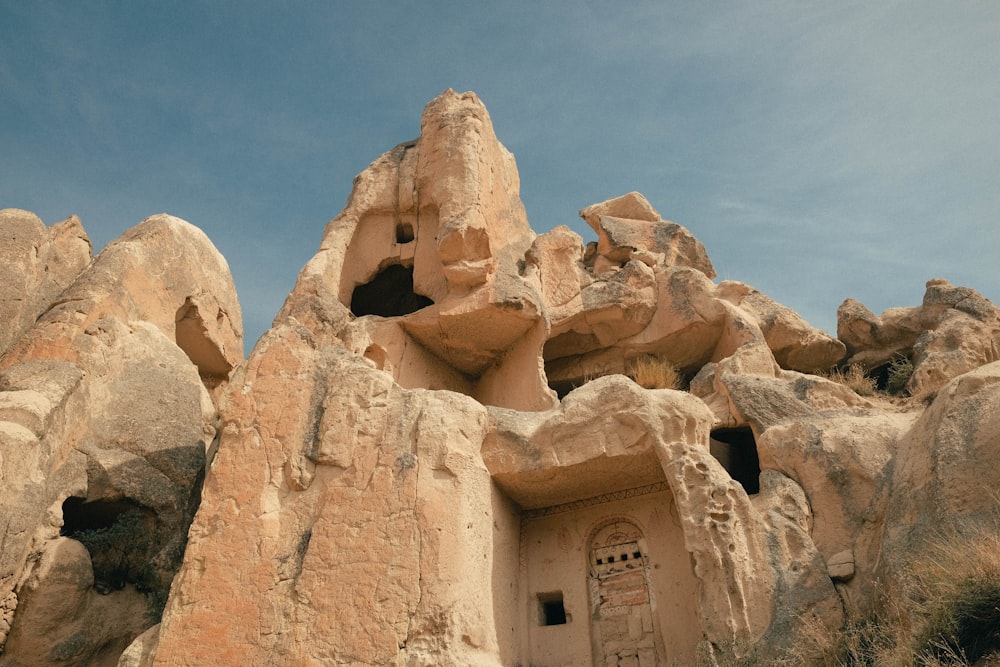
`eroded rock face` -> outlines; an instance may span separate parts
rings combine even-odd
[[[908,494],[891,497],[888,511],[890,519],[886,529],[886,542],[897,560],[901,561],[944,527],[961,523],[989,525],[996,517],[997,501],[996,489],[1000,487],[1000,470],[996,465],[1000,447],[1000,363],[991,363],[956,378],[940,389],[932,403],[900,440],[894,484],[909,490]]]
[[[702,244],[684,227],[662,219],[660,215],[640,193],[633,192],[626,195],[587,207],[580,211],[580,215],[598,235],[594,271],[598,274],[621,267],[627,262],[634,259],[652,266],[658,265],[691,267],[700,271],[710,278],[714,278],[716,273]]]
[[[0,321],[4,322],[0,330],[0,354],[31,327],[36,319],[80,273],[91,261],[91,244],[78,218],[73,216],[48,228],[32,213],[16,209],[0,209]]]
[[[0,515],[7,517],[0,561],[0,599],[6,600],[0,639],[5,640],[2,664],[116,664],[120,653],[137,634],[156,622],[184,550],[188,525],[199,502],[208,449],[215,439],[218,417],[211,392],[218,393],[242,356],[241,314],[227,265],[202,232],[185,222],[162,214],[148,219],[108,246],[59,296],[0,359],[0,475],[6,492],[0,498]]]
[[[870,612],[880,583],[904,577],[908,554],[921,554],[937,523],[981,522],[995,512],[996,403],[997,309],[974,291],[931,280],[922,306],[874,315],[850,299],[839,310],[838,341],[746,284],[719,282],[705,250],[689,231],[664,219],[638,192],[581,210],[599,239],[589,245],[565,226],[536,236],[526,222],[514,160],[496,138],[486,109],[474,94],[447,91],[425,108],[419,139],[395,147],[359,174],[347,206],[331,223],[270,330],[242,362],[238,308],[223,261],[197,230],[168,216],[154,216],[101,253],[0,359],[0,468],[5,486],[0,630],[8,643],[1,664],[240,665],[607,665],[772,664],[802,641],[803,619],[833,635]],[[823,372],[859,362],[872,372],[900,357],[915,363],[907,397],[861,396]],[[174,577],[161,624],[150,612]],[[117,561],[122,535],[144,539]],[[637,361],[647,361],[659,375],[638,382]]]
[[[528,229],[517,194],[516,168],[496,139],[479,99],[448,92],[426,107],[421,138],[386,153],[359,176],[347,207],[328,227],[319,253],[306,265],[279,318],[225,392],[223,436],[155,647],[144,654],[157,665],[200,664],[208,654],[235,664],[576,664],[693,662],[704,644],[740,654],[762,637],[787,645],[795,617],[810,613],[835,628],[844,616],[822,553],[812,541],[813,515],[804,491],[792,478],[754,467],[752,398],[735,379],[768,378],[793,398],[775,408],[777,424],[828,404],[850,408],[869,405],[841,386],[795,394],[799,374],[783,372],[778,362],[803,370],[832,366],[844,353],[840,344],[745,285],[711,283],[714,272],[703,248],[685,229],[664,220],[637,192],[583,210],[604,241],[588,256],[578,235],[563,227],[537,237]],[[658,354],[700,380],[701,393],[643,389],[620,374],[629,358]],[[722,425],[750,434],[734,446],[711,436]],[[233,617],[262,619],[260,624],[230,623]],[[545,382],[567,396],[559,403]]]
[[[543,343],[547,327],[537,291],[521,277],[519,264],[534,238],[519,198],[519,176],[512,156],[496,139],[487,110],[473,93],[446,92],[426,106],[419,140],[402,144],[379,158],[357,178],[346,209],[328,225],[319,253],[305,266],[279,317],[294,317],[313,330],[328,331],[348,342],[353,352],[376,358],[401,386],[448,389],[473,396],[484,403],[528,409],[548,407],[554,402],[537,362],[532,373],[529,367]],[[397,306],[380,312],[383,317],[374,320],[365,298],[369,297]],[[404,299],[385,295],[411,289]]]
[[[910,308],[893,308],[877,317],[856,300],[846,300],[838,310],[838,335],[847,346],[849,363],[859,363],[870,369],[877,369],[900,359],[908,360],[913,366],[913,373],[905,385],[910,394],[917,397],[927,397],[957,376],[1000,359],[1000,310],[976,291],[966,287],[955,287],[943,279],[928,280],[922,306]]]

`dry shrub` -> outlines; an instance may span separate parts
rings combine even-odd
[[[683,378],[674,366],[664,359],[653,355],[645,355],[631,360],[627,365],[626,374],[641,386],[647,389],[680,389],[683,384]]]
[[[975,663],[986,656],[1000,652],[1000,530],[995,526],[978,527],[935,546],[930,557],[914,563],[912,596],[919,605],[923,622],[917,629],[916,644],[924,647],[921,656],[945,664],[963,664],[954,662],[956,658]]]
[[[862,666],[899,667],[909,667],[914,664],[908,652],[898,650],[895,630],[901,627],[898,622],[888,620],[891,614],[874,613],[868,617],[848,623],[845,627],[832,631],[814,616],[804,620],[798,630],[797,640],[788,651],[786,658],[779,663],[784,667],[807,665],[819,667],[858,667]]]
[[[825,376],[828,379],[848,387],[860,396],[871,396],[875,395],[877,387],[877,383],[876,379],[868,376],[864,367],[860,364],[852,364],[846,370],[840,369],[835,369]]]
[[[850,623],[840,631],[832,632],[817,622],[805,621],[799,629],[799,640],[789,652],[789,664],[821,665],[825,667],[885,666],[902,667],[913,665],[927,667],[1000,665],[1000,514],[997,520],[971,529],[955,530],[947,537],[942,537],[921,557],[912,561],[902,585],[880,591],[874,612],[867,617]]]

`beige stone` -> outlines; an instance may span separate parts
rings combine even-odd
[[[998,310],[974,290],[931,280],[922,305],[874,314],[850,299],[839,308],[837,341],[747,284],[715,281],[706,251],[687,230],[664,219],[641,194],[631,193],[582,210],[599,239],[589,244],[564,226],[536,237],[526,222],[514,160],[496,138],[485,106],[472,94],[447,91],[425,108],[419,138],[386,152],[358,176],[346,208],[330,223],[277,318],[248,360],[241,361],[238,306],[224,262],[199,231],[169,216],[154,216],[109,246],[0,356],[0,516],[7,517],[0,557],[0,643],[6,638],[5,664],[234,665],[600,665],[779,664],[817,629],[837,638],[845,624],[864,620],[885,585],[897,586],[944,526],[987,525],[996,515]],[[873,371],[904,356],[916,365],[906,396],[860,396],[846,385],[814,373],[858,362]],[[132,539],[89,553],[80,518],[97,507],[118,521],[128,507],[140,510]],[[142,572],[108,572],[108,555],[124,545]],[[657,364],[664,381],[638,384],[627,376],[639,360]],[[159,626],[156,602],[134,586],[171,592]],[[42,223],[8,211],[38,233]]]
[[[178,219],[163,215],[150,218],[107,247],[60,295],[0,359],[0,474],[6,491],[0,498],[0,514],[6,516],[4,546],[0,553],[0,599],[10,600],[0,641],[10,664],[116,664],[120,653],[136,635],[154,622],[179,564],[219,420],[210,392],[219,393],[242,356],[241,316],[228,266],[202,232]],[[66,588],[66,571],[90,575],[75,593]]]
[[[660,215],[640,193],[633,192],[623,196],[592,205],[580,211],[580,215],[598,235],[597,253],[607,262],[606,266],[609,270],[616,266],[621,266],[638,252],[642,260],[673,266],[683,266],[697,269],[710,278],[714,278],[716,273],[701,243],[684,227],[662,219]]]
[[[958,527],[962,522],[987,524],[995,519],[998,505],[996,491],[1000,486],[1000,469],[995,465],[1000,450],[1000,363],[995,362],[955,378],[939,390],[933,402],[906,433],[901,436],[893,474],[893,486],[901,492],[890,497],[885,538],[886,544],[899,560],[946,527]]]
[[[484,657],[498,654],[496,611],[511,602],[472,582],[488,581],[517,541],[516,521],[497,532],[492,516],[495,492],[477,452],[485,422],[485,408],[456,393],[403,390],[388,376],[333,345],[314,346],[289,322],[267,334],[229,392],[224,440],[204,492],[203,508],[193,526],[186,559],[206,567],[187,567],[177,582],[162,626],[155,664],[202,664],[207,654],[232,664],[267,664],[277,655],[284,664],[360,663],[387,664],[402,656],[432,664],[438,658],[457,664],[489,664]],[[236,614],[261,619],[262,626],[226,622]],[[211,565],[235,559],[244,564],[240,572]],[[307,409],[284,411],[290,398]],[[516,559],[501,566],[516,573]]]
[[[833,555],[827,562],[827,570],[832,580],[839,581],[848,581],[855,576],[855,566],[854,555],[851,550],[845,550]]]
[[[33,325],[36,320],[76,278],[91,261],[91,244],[78,218],[73,216],[48,228],[32,213],[16,209],[2,209],[0,213],[0,319],[3,323],[0,333],[0,356]]]
[[[723,297],[753,315],[778,363],[783,368],[807,373],[827,370],[843,359],[846,353],[845,345],[840,341],[811,326],[795,312],[771,299],[762,293],[743,284],[726,281],[718,286]]]
[[[104,596],[95,591],[90,559],[86,549],[80,542],[66,538],[56,538],[45,551],[37,567],[21,589],[20,601],[3,658],[4,664],[47,665],[63,664],[116,665],[120,654],[129,643],[146,625],[147,604],[145,596],[133,589],[123,589]]]
[[[519,198],[519,176],[512,156],[495,137],[488,111],[474,94],[446,91],[425,108],[420,139],[395,147],[358,176],[347,206],[327,227],[319,253],[305,266],[279,318],[293,317],[314,331],[325,331],[366,344],[358,353],[376,345],[393,364],[385,369],[406,387],[432,386],[467,393],[484,403],[526,409],[543,409],[554,404],[537,359],[548,328],[536,287],[521,276],[519,267],[534,238]],[[372,324],[372,317],[384,317],[392,322]]]
[[[927,397],[955,377],[1000,359],[1000,310],[976,291],[966,287],[955,287],[943,279],[935,279],[927,282],[923,304],[918,307],[889,309],[878,318],[861,304],[852,300],[845,301],[838,310],[838,336],[846,343],[848,354],[847,363],[858,363],[873,370],[899,359],[907,359],[913,363],[913,372],[905,387],[912,396]]]
[[[116,667],[149,667],[152,663],[152,659],[155,653],[159,632],[159,624],[148,628],[131,643],[122,653]]]

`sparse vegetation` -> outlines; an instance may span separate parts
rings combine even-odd
[[[826,376],[828,379],[848,387],[860,396],[868,397],[875,395],[877,387],[876,379],[868,376],[864,367],[860,364],[853,364],[845,369],[836,369],[829,372]]]
[[[817,623],[807,623],[803,629],[803,640],[792,652],[792,664],[822,665],[826,667],[855,666],[910,666],[933,667],[983,665],[1000,665],[1000,524],[1000,520],[987,527],[979,527],[965,532],[957,531],[940,541],[912,563],[906,579],[893,589],[883,590],[875,612],[868,617],[851,623],[841,631],[830,633]]]
[[[631,360],[627,365],[626,374],[641,386],[647,389],[680,389],[683,384],[683,377],[671,363],[660,357],[653,355],[644,355]]]
[[[90,554],[94,575],[94,587],[100,593],[107,594],[131,584],[139,591],[145,594],[149,602],[148,616],[151,623],[158,622],[166,601],[168,590],[157,582],[152,572],[152,559],[157,547],[153,539],[152,519],[137,508],[121,512],[109,526],[91,528],[83,528],[72,531],[66,535],[83,543]]]
[[[907,385],[914,371],[914,367],[911,361],[906,357],[900,357],[875,370],[870,370],[860,363],[852,364],[845,368],[836,368],[822,375],[828,379],[848,387],[860,396],[871,397],[879,395],[905,395]]]
[[[886,391],[892,394],[898,394],[905,390],[914,370],[912,362],[907,357],[902,357],[892,361],[887,370]]]

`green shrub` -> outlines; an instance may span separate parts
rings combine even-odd
[[[906,356],[895,360],[890,364],[887,370],[886,391],[892,394],[897,394],[905,390],[914,370],[912,362]]]

